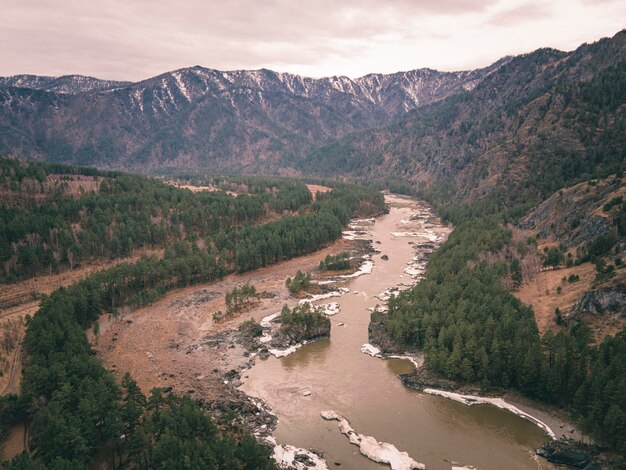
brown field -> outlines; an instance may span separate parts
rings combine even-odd
[[[171,387],[179,393],[193,393],[195,397],[208,401],[227,400],[232,392],[223,382],[223,375],[232,369],[237,369],[249,361],[242,346],[233,342],[229,334],[245,320],[251,317],[258,321],[265,316],[275,313],[286,303],[294,305],[298,300],[291,296],[285,286],[285,279],[300,270],[304,272],[316,269],[321,259],[327,255],[350,250],[356,246],[355,242],[341,240],[320,251],[242,275],[231,275],[220,281],[195,286],[175,291],[153,304],[131,312],[125,312],[117,320],[104,315],[101,319],[101,332],[94,345],[107,368],[113,371],[119,380],[128,371],[146,394],[152,387]],[[212,321],[212,314],[218,310],[225,311],[224,294],[235,287],[246,283],[252,284],[258,291],[272,294],[274,298],[263,298],[253,311],[220,323]],[[210,341],[216,335],[220,335],[220,341]]]
[[[211,185],[205,186],[183,185],[173,182],[167,182],[170,184],[178,188],[191,190],[193,192],[199,192],[206,191],[211,192],[220,191],[221,189]],[[235,196],[239,193],[232,191],[224,191],[231,196]]]
[[[9,431],[7,439],[4,441],[0,447],[0,461],[9,460],[17,456],[25,450],[25,439],[27,438],[25,426],[20,424],[20,425],[15,426]]]
[[[332,188],[324,186],[312,184],[306,184],[307,187],[311,193],[312,194],[313,200],[315,200],[316,194],[317,192],[324,193],[332,190]]]
[[[174,181],[168,180],[170,181],[163,181],[167,184],[176,187],[180,189],[187,189],[195,193],[205,191],[210,192],[221,191],[221,189],[215,186],[211,185],[200,186],[187,184],[183,184],[180,182]],[[224,191],[228,194],[232,196],[236,196],[239,192],[229,191]]]
[[[202,186],[186,185],[182,185],[174,183],[169,183],[181,189],[188,189],[195,193],[196,192],[207,191],[211,192],[220,190],[219,189],[219,188],[212,186]]]
[[[592,287],[592,283],[595,277],[595,267],[591,262],[568,268],[543,270],[537,273],[536,277],[531,281],[522,285],[518,290],[512,293],[525,303],[533,307],[538,328],[541,334],[552,329],[557,329],[555,311],[557,307],[564,313],[569,309]],[[562,277],[568,277],[573,274],[580,276],[580,281],[572,283],[566,282],[562,284]],[[562,290],[561,294],[556,293],[559,286]]]

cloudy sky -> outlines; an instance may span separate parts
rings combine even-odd
[[[267,68],[312,76],[345,75],[356,77],[371,72],[390,72],[426,67],[442,70],[460,70],[488,65],[504,55],[528,52],[540,47],[552,47],[570,51],[580,44],[613,35],[626,26],[626,1],[618,0],[222,0],[2,0],[2,13],[0,20],[0,76],[27,73],[44,75],[81,74],[120,80],[139,80],[170,70],[195,65],[223,70]]]

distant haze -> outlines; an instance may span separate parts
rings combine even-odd
[[[359,76],[372,72],[391,72],[427,67],[443,70],[460,70],[484,66],[505,55],[518,54],[545,46],[569,51],[582,43],[613,35],[626,26],[626,2],[622,0],[571,0],[537,1],[519,0],[319,0],[306,2],[290,0],[180,0],[176,2],[160,0],[112,0],[96,1],[74,0],[3,0],[0,33],[0,76],[28,73],[43,75],[83,74],[101,78],[137,81],[169,70],[196,65],[223,70],[266,68],[316,77],[335,75]]]

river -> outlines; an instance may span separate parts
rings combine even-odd
[[[279,420],[274,435],[278,443],[322,450],[330,469],[339,461],[345,469],[379,469],[387,467],[367,459],[339,430],[336,421],[325,421],[320,416],[320,411],[333,410],[347,419],[356,431],[394,445],[431,469],[451,470],[453,466],[488,470],[556,468],[535,456],[534,450],[548,439],[541,429],[530,422],[504,410],[484,405],[469,407],[445,398],[429,395],[404,387],[396,375],[411,371],[414,366],[408,360],[375,358],[361,352],[362,345],[368,342],[369,308],[382,303],[376,296],[387,288],[414,282],[404,270],[415,255],[415,243],[427,241],[436,235],[443,239],[449,230],[438,223],[433,225],[425,220],[410,221],[411,215],[428,209],[406,198],[387,196],[391,211],[367,225],[368,237],[379,243],[374,245],[381,252],[373,255],[374,267],[370,274],[349,279],[338,285],[349,288],[350,292],[333,300],[340,304],[340,312],[332,318],[331,339],[308,344],[287,357],[260,360],[247,372],[241,389],[249,395],[261,398],[273,409]],[[390,258],[387,262],[380,258],[384,254]]]

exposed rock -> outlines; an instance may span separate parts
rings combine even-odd
[[[233,344],[240,341],[240,336],[238,331],[234,329],[226,329],[218,333],[212,335],[208,335],[204,337],[202,342],[198,344],[193,344],[186,347],[185,352],[189,353],[207,348],[218,348],[226,344]]]
[[[402,354],[406,352],[407,346],[405,345],[401,345],[392,339],[388,333],[386,325],[384,321],[370,321],[368,328],[368,334],[369,342],[379,348],[381,353],[386,354]]]
[[[270,441],[274,448],[273,458],[277,463],[279,468],[287,470],[302,470],[306,469],[323,470],[328,470],[326,463],[322,457],[316,451],[298,448],[290,445],[275,445],[275,440]]]
[[[449,391],[459,391],[459,384],[453,381],[442,378],[434,374],[425,368],[421,368],[409,374],[403,374],[399,376],[403,384],[408,387],[418,390],[423,390],[427,388],[432,388]]]
[[[315,464],[309,456],[309,455],[303,453],[299,453],[295,455],[294,460],[301,463],[305,464],[307,466],[314,466]]]
[[[277,336],[273,338],[270,344],[274,349],[284,349],[290,346],[297,344],[326,338],[330,336],[331,323],[329,319],[325,319],[325,321],[318,325],[295,327],[290,328],[287,333],[280,329]]]
[[[576,303],[572,309],[573,314],[586,313],[596,315],[610,314],[618,316],[623,315],[626,311],[626,286],[622,285],[596,289],[585,293],[581,300]]]
[[[559,191],[547,199],[526,217],[522,221],[521,226],[527,229],[536,228],[538,238],[551,238],[569,248],[575,248],[584,247],[599,237],[607,234],[614,229],[614,224],[610,216],[602,210],[603,205],[614,196],[621,193],[623,184],[614,182],[613,177],[599,182],[594,186],[590,186],[585,182]]]
[[[381,260],[389,260],[388,254],[387,256],[386,254],[381,256]]]
[[[557,440],[544,445],[542,448],[537,450],[537,454],[551,462],[559,464],[569,465],[578,468],[585,468],[593,462],[594,456],[588,450],[573,442],[561,440]]]
[[[221,295],[219,292],[210,291],[209,289],[199,289],[199,290],[188,295],[182,298],[177,298],[168,304],[169,307],[184,308],[205,303],[218,297]]]
[[[265,291],[263,291],[259,293],[259,297],[262,299],[271,299],[276,297],[276,293]]]

